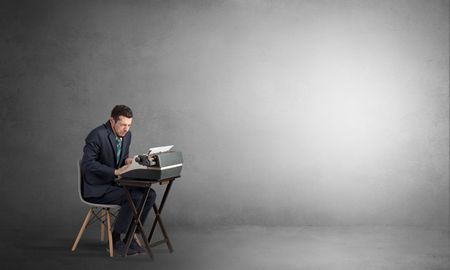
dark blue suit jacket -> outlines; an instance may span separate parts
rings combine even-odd
[[[109,121],[91,131],[85,140],[84,152],[82,160],[82,173],[84,181],[83,190],[83,194],[85,198],[94,197],[100,197],[108,191],[114,184],[114,170],[124,165],[125,161],[129,154],[129,148],[131,141],[131,132],[129,131],[123,138],[120,159],[117,166],[116,144],[115,135],[112,129]]]

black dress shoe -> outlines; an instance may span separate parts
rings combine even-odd
[[[119,241],[114,242],[113,246],[114,250],[114,253],[121,256],[124,256],[125,248],[125,244],[124,242],[119,240]],[[130,247],[128,250],[126,255],[128,256],[137,254],[138,252],[135,250],[131,248],[131,244]],[[109,252],[109,248],[107,248],[108,253]]]
[[[147,252],[145,251],[147,250],[143,247],[138,245],[137,241],[134,239],[133,239],[130,245],[130,249],[132,249],[136,252],[140,254],[141,253]]]

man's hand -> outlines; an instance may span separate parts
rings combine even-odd
[[[133,158],[128,158],[125,160],[125,164],[127,165],[131,165],[133,160]]]
[[[115,169],[114,171],[114,175],[117,176],[121,175],[123,172],[127,170],[131,163],[129,164],[127,164],[118,169]]]

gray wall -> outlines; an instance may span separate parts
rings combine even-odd
[[[132,153],[142,153],[150,146],[173,144],[185,155],[184,175],[175,186],[165,212],[166,222],[171,224],[348,225],[368,224],[395,225],[449,225],[449,1],[260,1],[3,1],[0,5],[0,41],[1,63],[0,69],[1,155],[0,170],[3,225],[19,224],[28,221],[36,225],[79,224],[84,211],[76,192],[76,160],[81,157],[84,138],[91,129],[106,121],[113,104],[126,104],[134,109]]]

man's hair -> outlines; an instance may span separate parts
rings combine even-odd
[[[132,118],[133,116],[132,109],[125,105],[117,105],[112,109],[111,113],[111,117],[115,120],[113,121],[117,121],[119,120],[119,116],[123,116],[128,118]]]

